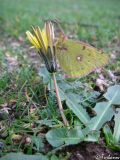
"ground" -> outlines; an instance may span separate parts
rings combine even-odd
[[[87,42],[99,49],[102,49],[109,55],[111,63],[106,66],[105,70],[110,70],[116,78],[116,82],[112,77],[109,81],[109,85],[115,84],[120,84],[120,27],[120,14],[119,10],[120,2],[119,0],[103,0],[99,1],[93,0],[76,0],[72,2],[68,0],[50,0],[52,1],[44,0],[33,0],[24,0],[26,1],[14,0],[5,0],[1,2],[0,11],[0,121],[0,148],[2,149],[0,152],[0,157],[10,152],[16,152],[21,151],[28,154],[41,153],[46,154],[54,149],[45,140],[44,147],[39,146],[37,149],[31,143],[31,137],[35,136],[34,144],[36,145],[37,137],[38,135],[43,136],[51,128],[44,126],[41,128],[34,123],[38,120],[46,118],[46,115],[49,119],[48,113],[52,113],[49,111],[43,113],[43,109],[52,105],[56,108],[56,103],[52,99],[47,102],[46,101],[45,89],[38,73],[41,63],[41,61],[34,49],[31,49],[25,34],[25,32],[31,28],[31,25],[38,25],[43,26],[44,20],[51,19],[58,19],[66,34],[69,38],[83,40],[81,41]],[[111,149],[106,146],[103,136],[98,143],[82,142],[80,144],[66,147],[55,152],[58,157],[62,159],[79,160],[94,160],[96,156],[100,156],[104,153],[104,156],[116,156],[120,157],[120,153]],[[94,74],[81,79],[82,82],[91,86],[95,91],[100,91],[100,87],[95,84],[95,80],[98,78],[95,72]],[[54,111],[50,117],[51,119],[58,120],[59,118],[57,111]],[[102,75],[107,74],[103,70]],[[5,111],[3,115],[3,110]]]

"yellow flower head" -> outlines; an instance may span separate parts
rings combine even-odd
[[[26,32],[28,38],[31,43],[36,49],[40,50],[40,49],[45,53],[46,53],[48,49],[48,45],[51,49],[54,43],[54,28],[52,22],[48,21],[49,22],[46,22],[44,27],[42,31],[40,28],[41,27],[32,27],[34,34],[34,35],[29,31]]]
[[[47,70],[52,73],[56,71],[57,70],[56,55],[56,43],[54,33],[54,27],[52,22],[51,21],[47,21],[42,31],[40,28],[41,27],[32,27],[33,31],[33,34],[29,31],[26,32],[28,38],[31,43],[38,51],[38,53],[41,57],[45,63]]]

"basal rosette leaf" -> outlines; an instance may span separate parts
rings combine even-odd
[[[120,105],[120,85],[115,85],[110,87],[109,87],[107,91],[104,95],[104,96],[107,100],[112,101],[112,104],[116,105]],[[114,96],[114,100],[113,98]]]
[[[80,143],[82,140],[83,142],[84,136],[81,130],[76,128],[71,129],[65,128],[55,128],[57,129],[53,129],[47,132],[49,133],[46,134],[46,138],[49,143],[54,147],[58,147],[64,145],[68,145]]]

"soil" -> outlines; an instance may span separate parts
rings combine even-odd
[[[61,153],[62,155],[65,152],[69,152],[70,154],[69,160],[102,160],[106,159],[104,160],[111,159],[120,159],[120,152],[115,151],[108,149],[105,145],[104,141],[102,140],[99,144],[95,143],[87,143],[85,142],[77,145],[69,146],[62,150]]]

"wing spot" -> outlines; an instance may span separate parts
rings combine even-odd
[[[78,62],[82,61],[82,59],[81,55],[78,55],[76,58]]]
[[[84,47],[81,49],[85,50],[86,46],[82,46]]]

